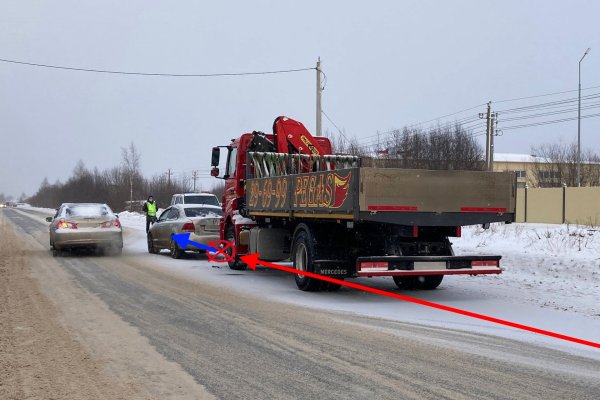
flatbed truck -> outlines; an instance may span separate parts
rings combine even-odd
[[[286,117],[278,117],[273,124],[273,133],[252,132],[233,139],[229,145],[213,147],[211,175],[225,180],[222,204],[224,215],[220,225],[221,239],[234,243],[235,255],[228,264],[233,269],[245,269],[245,264],[239,259],[240,255],[256,253],[265,261],[291,261],[299,273],[294,276],[298,288],[305,291],[336,290],[339,286],[302,275],[302,270],[342,279],[359,277],[392,276],[398,287],[409,289],[435,289],[446,275],[459,274],[501,274],[500,255],[476,256],[455,256],[449,238],[461,236],[461,226],[480,224],[486,226],[494,222],[511,223],[515,221],[516,190],[516,175],[510,172],[432,170],[362,167],[360,157],[333,154],[330,141],[325,137],[313,137],[301,123]],[[222,176],[218,167],[223,152],[227,158]]]

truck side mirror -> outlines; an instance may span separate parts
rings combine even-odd
[[[210,175],[213,177],[219,177],[219,168],[217,167],[213,167],[211,170]]]
[[[220,155],[220,151],[219,147],[213,147],[212,150],[211,162],[211,166],[216,167],[219,165]],[[214,176],[218,176],[218,172],[217,171],[217,175],[212,175],[212,171],[211,170],[211,175]]]

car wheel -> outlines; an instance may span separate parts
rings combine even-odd
[[[175,259],[179,259],[183,256],[184,252],[179,246],[173,239],[171,239],[170,246],[170,253],[171,257]]]
[[[228,264],[231,270],[245,270],[247,267],[247,265],[241,261],[237,255],[233,259],[233,261],[228,260]],[[225,240],[235,244],[232,247],[237,248],[235,237],[235,229],[234,225],[229,224],[226,230]],[[232,251],[230,246],[225,252],[231,257]]]
[[[53,246],[51,250],[52,254],[53,257],[57,257],[61,255],[63,253],[60,250]]]
[[[147,241],[148,251],[150,254],[157,254],[159,253],[159,249],[155,246],[152,234],[148,233],[147,237]]]

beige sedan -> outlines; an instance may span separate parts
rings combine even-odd
[[[190,204],[176,204],[164,210],[156,222],[151,226],[147,236],[148,249],[149,253],[156,254],[163,249],[168,249],[173,258],[181,258],[186,251],[203,252],[205,251],[194,246],[189,245],[183,250],[171,236],[184,233],[190,233],[189,240],[206,245],[213,241],[219,240],[219,231],[222,214],[221,208],[217,206]]]
[[[123,245],[122,230],[118,215],[114,214],[108,205],[97,203],[63,203],[54,217],[49,217],[45,220],[51,223],[49,227],[50,239],[50,245],[54,256],[59,255],[63,251],[83,248],[102,251],[115,255],[121,253]]]

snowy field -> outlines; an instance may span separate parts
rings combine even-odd
[[[438,289],[431,291],[400,291],[389,277],[356,279],[355,282],[402,294],[595,342],[600,342],[600,229],[584,226],[540,224],[494,224],[488,231],[477,227],[462,228],[462,238],[451,238],[456,255],[502,255],[501,266],[505,269],[501,275],[485,276],[446,276]],[[269,299],[275,302],[284,302],[315,308],[404,322],[497,335],[547,346],[594,358],[600,359],[600,350],[589,347],[413,304],[343,288],[338,292],[305,293],[297,290],[292,275],[262,267],[255,271],[231,271],[226,264],[208,262],[205,256],[189,256],[181,260],[171,259],[166,251],[156,255],[147,254],[144,216],[137,213],[121,212],[120,217],[124,230],[124,257],[143,257],[153,266],[166,269],[192,280],[198,280]],[[26,214],[40,220],[44,217]]]

